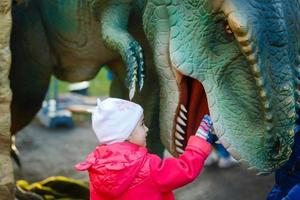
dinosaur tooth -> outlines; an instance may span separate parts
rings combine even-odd
[[[184,138],[181,134],[176,131],[175,133],[175,137],[180,140],[184,140]]]
[[[181,104],[180,108],[182,108],[180,109],[186,113],[187,113],[187,110],[183,104]]]
[[[179,147],[176,147],[176,149],[177,153],[181,154],[185,152]]]
[[[186,126],[186,123],[179,117],[177,117],[177,122],[181,125]]]
[[[183,145],[179,140],[175,139],[175,142],[176,146],[181,147],[183,147]]]
[[[176,130],[181,133],[185,134],[184,130],[177,124],[176,125]]]
[[[181,110],[180,112],[180,117],[184,119],[184,120],[188,120],[187,119],[185,115]]]

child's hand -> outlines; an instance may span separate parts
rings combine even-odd
[[[214,136],[211,132],[212,130],[212,123],[211,119],[209,115],[205,115],[200,124],[200,125],[197,130],[196,135],[197,136],[198,136],[202,138],[212,144],[215,141]]]

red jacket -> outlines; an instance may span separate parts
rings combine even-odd
[[[90,181],[90,200],[170,200],[174,199],[173,190],[193,181],[199,174],[203,166],[204,162],[211,150],[211,145],[199,137],[195,136],[191,136],[184,153],[178,159],[174,158],[170,158],[162,159],[155,155],[148,153],[146,148],[127,142],[116,143],[109,145],[101,145],[96,148],[95,151],[89,154],[85,162],[76,165],[76,169],[81,171],[88,170]]]

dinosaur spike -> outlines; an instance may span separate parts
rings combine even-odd
[[[250,54],[248,57],[248,60],[251,65],[253,65],[253,68],[255,65],[257,69],[257,64],[256,66],[257,60],[254,54]]]
[[[252,47],[249,45],[245,46],[242,46],[242,49],[246,56],[247,54],[248,57],[248,61],[249,59],[250,64],[254,64],[256,61],[255,57],[253,57]]]
[[[256,80],[258,81],[256,82],[258,87],[263,87],[264,83],[263,79],[260,78]]]
[[[249,38],[246,34],[243,38],[242,34],[241,36],[237,37],[238,42],[243,46],[249,45]]]
[[[255,77],[259,77],[261,72],[260,71],[260,70],[257,65],[258,64],[253,64],[252,67],[253,72]]]

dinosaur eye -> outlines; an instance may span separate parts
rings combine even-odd
[[[224,28],[226,33],[232,35],[233,33],[233,32],[228,23],[227,23],[223,26],[226,26]]]

